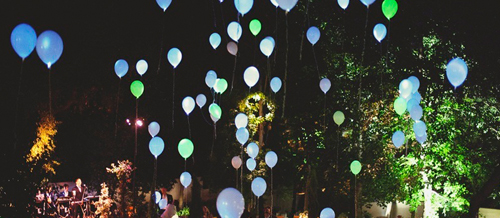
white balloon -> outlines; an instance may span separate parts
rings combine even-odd
[[[239,13],[243,16],[250,11],[253,5],[254,1],[252,0],[234,0],[234,3],[235,7]]]
[[[160,202],[161,198],[161,194],[157,191],[155,191],[155,203],[158,204]]]
[[[255,86],[259,79],[259,72],[257,68],[253,66],[249,66],[244,72],[244,80],[248,87],[249,85],[250,89],[251,87]]]
[[[276,93],[281,89],[282,83],[280,78],[276,77],[275,77],[271,79],[270,84],[271,88],[274,93]]]
[[[192,180],[191,174],[188,172],[183,172],[180,177],[180,181],[182,185],[183,185],[185,189],[186,188],[191,184]]]
[[[190,96],[188,96],[184,98],[182,102],[182,107],[185,113],[189,116],[189,114],[194,110],[195,104],[195,100]]]
[[[276,7],[278,7],[279,6],[277,1],[275,0],[270,0],[271,3]]]
[[[268,36],[261,40],[260,45],[260,49],[263,54],[269,58],[272,53],[274,49],[275,43],[274,39],[272,37]]]
[[[265,161],[267,165],[271,168],[272,168],[276,165],[278,161],[278,157],[276,153],[274,151],[270,151],[266,153],[265,157]]]
[[[237,42],[240,38],[242,34],[242,29],[241,25],[237,22],[236,21],[232,21],[228,26],[227,28],[227,32],[231,39],[232,39]]]
[[[182,59],[182,55],[181,51],[177,48],[171,48],[167,54],[167,58],[169,62],[173,67],[175,69],[180,63]]]
[[[148,126],[148,130],[152,138],[153,137],[154,137],[159,133],[160,129],[160,125],[155,121],[151,122]]]
[[[335,218],[335,213],[332,208],[326,207],[328,208],[324,208],[321,212],[320,214],[320,218]]]
[[[252,171],[255,170],[256,165],[256,161],[252,158],[248,158],[246,162],[246,167],[247,165],[248,170]]]
[[[257,144],[253,142],[252,142],[248,144],[247,149],[247,153],[250,157],[255,159],[257,156],[259,152],[259,148]]]
[[[204,94],[200,94],[198,95],[197,95],[196,99],[196,103],[200,109],[206,104],[207,99],[205,95]]]
[[[298,0],[277,0],[277,2],[280,8],[281,8],[287,12],[288,12],[296,5]]]
[[[215,71],[211,70],[209,70],[206,75],[205,80],[206,85],[210,88],[214,88],[213,87],[215,84],[217,77],[217,73]]]
[[[244,127],[240,128],[236,131],[236,136],[237,140],[242,146],[248,141],[249,137],[249,131]]]
[[[245,204],[244,199],[242,195],[237,189],[233,188],[227,188],[222,191],[219,194],[217,198],[216,204],[217,210],[221,217],[222,218],[240,218],[243,213],[245,208]]]
[[[262,196],[265,192],[267,188],[267,184],[265,180],[264,179],[260,177],[256,177],[252,182],[251,187],[253,193],[258,197]]]
[[[211,114],[210,113],[210,117],[215,124],[219,119],[215,117]]]
[[[231,163],[233,167],[233,168],[238,169],[241,167],[242,161],[240,157],[238,156],[234,156],[231,161]]]
[[[331,87],[331,83],[329,79],[328,78],[324,78],[320,81],[320,85],[319,83],[320,88],[324,93],[325,95],[328,92]]]
[[[221,38],[219,34],[217,33],[212,33],[209,37],[209,42],[214,50],[219,46],[221,42]]]
[[[243,113],[239,113],[235,118],[235,125],[237,129],[244,128],[246,128],[248,124],[248,119],[247,115]]]
[[[142,59],[138,61],[136,65],[136,69],[139,74],[140,76],[141,74],[141,76],[145,74],[148,68],[148,63],[144,60]]]
[[[410,94],[411,95],[413,88],[412,82],[410,80],[406,79],[405,79],[400,82],[399,87],[400,94],[403,98],[407,98]]]

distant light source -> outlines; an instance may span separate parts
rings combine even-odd
[[[130,120],[131,119],[126,119],[126,123],[129,125],[131,125]]]
[[[143,121],[139,119],[136,121],[136,125],[140,127],[144,126],[143,125]]]

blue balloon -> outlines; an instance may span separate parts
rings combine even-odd
[[[36,45],[36,50],[38,55],[43,62],[47,65],[49,69],[54,64],[55,64],[62,54],[63,50],[63,42],[60,36],[54,31],[49,30],[44,32],[38,37]]]
[[[255,170],[256,166],[256,162],[255,159],[251,158],[248,158],[246,162],[247,169],[251,171]]]
[[[215,71],[211,70],[209,70],[206,75],[205,80],[206,85],[210,88],[213,88],[216,82],[217,78],[217,73]]]
[[[166,10],[170,5],[172,1],[173,0],[156,0],[156,1],[159,6],[159,7],[163,9],[163,11],[167,11]]]
[[[419,101],[418,103],[417,99],[414,98],[410,99],[407,103],[407,110],[410,111],[411,111],[413,107],[419,105]]]
[[[252,191],[257,197],[261,197],[265,192],[267,188],[267,184],[265,180],[264,179],[260,177],[256,177],[252,182],[251,187]]]
[[[155,136],[150,140],[149,147],[150,151],[155,158],[156,158],[163,152],[164,148],[164,143],[163,139],[157,136]]]
[[[338,0],[338,3],[341,8],[345,10],[348,6],[349,4],[349,0]]]
[[[282,83],[281,79],[277,77],[275,77],[271,79],[270,84],[271,88],[274,93],[276,93],[281,89]]]
[[[24,23],[17,25],[13,30],[11,34],[11,43],[16,53],[23,59],[24,59],[30,55],[35,48],[37,42],[37,38],[35,30],[29,25]]]
[[[320,32],[318,28],[314,26],[311,26],[307,31],[306,35],[309,42],[313,45],[315,45],[318,41],[320,37]]]
[[[240,218],[243,213],[245,208],[245,204],[244,199],[242,195],[237,189],[233,188],[227,188],[222,191],[219,194],[217,198],[216,204],[217,210],[220,215],[221,218]]]
[[[297,4],[298,0],[277,0],[278,6],[287,12],[288,12]]]
[[[273,151],[270,151],[266,153],[265,157],[265,161],[267,165],[271,168],[272,168],[277,164],[278,158],[277,154]]]
[[[412,86],[412,93],[416,93],[417,92],[420,85],[420,82],[418,78],[414,76],[410,76],[408,79],[410,82],[411,80]]]
[[[403,132],[398,130],[399,131],[394,132],[392,137],[392,141],[396,148],[399,148],[403,144],[405,140],[405,136]]]
[[[260,43],[260,49],[263,54],[269,58],[273,51],[275,46],[275,42],[273,38],[269,36],[267,37],[265,37]]]
[[[242,28],[240,24],[237,22],[233,21],[228,25],[227,30],[227,32],[231,39],[232,39],[237,42],[240,38],[242,34]]]
[[[248,141],[249,137],[249,131],[244,127],[239,128],[236,132],[236,137],[238,141],[241,145],[245,144]]]
[[[412,99],[414,99],[420,104],[422,98],[419,92],[416,92],[412,94]]]
[[[373,30],[373,34],[376,39],[379,43],[386,37],[387,31],[387,30],[384,24],[379,23],[375,25]]]
[[[125,60],[121,59],[120,59],[116,61],[114,67],[115,72],[118,77],[121,78],[127,74],[129,68],[128,64]]]
[[[364,5],[368,7],[370,5],[376,1],[374,0],[360,0]]]
[[[256,158],[259,152],[259,148],[257,144],[253,142],[252,142],[248,144],[247,148],[247,152],[250,157],[254,159]]]
[[[421,144],[425,143],[425,142],[427,139],[427,133],[423,134],[425,135],[420,136],[416,136],[416,140]]]
[[[181,51],[177,48],[174,48],[170,49],[167,55],[168,60],[171,65],[172,65],[174,69],[178,66],[182,59],[182,55]]]
[[[221,36],[217,33],[212,33],[209,38],[209,41],[211,45],[214,50],[220,45],[221,41]]]
[[[165,209],[168,203],[167,199],[161,199],[158,204],[159,204],[159,208],[161,209]]]
[[[183,172],[180,177],[180,181],[182,185],[183,185],[185,189],[186,188],[191,184],[192,180],[191,174],[188,172]]]
[[[335,213],[333,209],[328,207],[322,210],[320,214],[320,218],[335,218]]]
[[[423,110],[421,106],[420,105],[416,105],[410,110],[409,110],[411,118],[414,120],[419,120],[421,119],[423,114]]]
[[[468,74],[468,69],[467,65],[463,59],[459,58],[454,58],[447,64],[446,71],[446,75],[450,83],[456,88],[462,84],[465,80]]]
[[[235,7],[239,13],[243,16],[250,11],[253,5],[253,0],[234,0],[234,3]]]
[[[419,120],[415,121],[415,122],[413,126],[414,131],[416,136],[422,136],[427,133],[426,132],[427,128],[424,122]]]

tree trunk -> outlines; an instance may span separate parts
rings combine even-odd
[[[355,200],[355,212],[356,218],[362,218],[363,216],[362,205],[359,198],[360,198],[361,193],[362,189],[362,185],[361,182],[358,181],[356,185]]]
[[[479,208],[485,201],[490,195],[494,189],[500,185],[500,167],[497,166],[487,182],[484,184],[480,191],[475,194],[472,198],[470,202],[470,206],[469,211],[468,213],[463,215],[462,217],[467,218],[473,218],[477,217],[478,212]]]
[[[318,192],[318,185],[316,175],[316,170],[310,164],[309,167],[309,173],[306,185],[305,201],[304,206],[304,210],[307,210],[309,213],[309,217],[319,217],[319,204],[317,190]]]
[[[258,127],[259,135],[259,149],[263,147],[264,145],[264,122],[263,122],[259,124],[259,129]],[[260,100],[259,103],[259,117],[264,117],[263,100]]]

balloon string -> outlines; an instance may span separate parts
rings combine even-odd
[[[214,4],[214,0],[210,0],[212,4],[211,3],[212,7],[213,13],[214,29],[215,28],[217,27],[216,22],[216,17]]]
[[[138,109],[138,98],[136,98],[136,113],[134,125],[135,129],[135,143],[134,156],[134,160],[133,164],[136,164],[137,167],[136,159],[137,159],[137,147],[138,142],[137,135],[138,130],[137,129]],[[133,180],[132,178],[133,183],[132,187],[133,191],[133,205],[135,205],[136,197],[135,191],[136,175],[136,171],[138,170],[133,170]]]
[[[151,196],[149,206],[150,216],[153,217],[154,217],[154,206],[155,206],[153,202],[155,202],[154,196],[153,193],[155,193],[156,186],[157,174],[157,157],[155,157],[154,166],[153,183],[153,185],[151,187]]]
[[[189,134],[189,138],[192,139],[191,132],[190,122],[189,115],[187,116],[188,126]]]
[[[173,85],[172,88],[172,131],[174,128],[174,119],[175,103],[175,68],[173,68],[173,77],[172,81]]]
[[[230,95],[231,95],[233,88],[235,73],[237,64],[237,60],[238,52],[235,55],[235,57],[233,71],[231,84]]]
[[[339,155],[339,148],[341,144],[340,141],[340,125],[338,129],[337,132],[338,130],[338,135],[337,146],[335,147],[337,147],[336,151],[337,149],[336,162],[336,172],[338,172],[339,167],[338,163]]]
[[[214,121],[213,126],[213,138],[211,150],[210,157],[211,159],[213,156],[213,150],[216,138],[216,124]]]
[[[202,108],[200,108],[200,113],[201,113],[204,120],[210,127],[212,124],[210,124],[204,115]]]
[[[221,12],[221,18],[223,26],[224,27],[226,26],[225,23],[223,9],[222,4],[219,4]],[[229,40],[227,34],[221,34],[225,36],[226,44],[230,41]]]
[[[324,114],[323,119],[324,117],[323,122],[323,126],[324,124],[323,128],[324,128],[323,135],[324,133],[326,137],[326,97],[327,97],[325,92],[324,99]]]
[[[49,67],[49,74],[48,79],[49,91],[48,89],[49,93],[49,113],[52,118],[52,98],[51,83],[51,70]]]
[[[302,60],[302,54],[305,35],[306,29],[307,29],[306,22],[307,20],[307,25],[310,26],[309,18],[308,14],[309,6],[309,0],[307,0],[306,9],[306,13],[304,15],[304,23],[303,21],[304,28],[302,32],[301,39],[300,49],[299,54],[299,60]]]
[[[273,202],[274,204],[273,200],[274,196],[273,195],[273,170],[271,167],[271,209],[270,207],[271,213],[271,217],[273,217]]]
[[[243,188],[243,162],[244,164],[243,159],[243,145],[241,145],[241,151],[240,155],[241,159],[240,157],[242,163],[241,165],[240,180],[240,191],[243,195],[242,186]]]
[[[317,70],[319,80],[320,79],[321,79],[319,68],[319,67],[315,53],[314,45],[312,45],[312,49],[313,55]]]
[[[235,176],[236,174],[236,178],[235,182],[236,180],[236,186],[235,184],[236,189],[238,189],[239,179],[238,175],[239,173],[238,174],[239,169],[235,169],[236,171]]]
[[[274,56],[274,67],[276,67],[276,60],[278,49],[278,7],[276,7],[275,16],[276,14],[275,23],[276,21],[275,26],[275,39],[274,37],[275,42],[275,46],[274,51],[275,49]]]
[[[281,118],[283,119],[285,115],[286,96],[287,86],[288,65],[288,52],[289,48],[288,37],[289,39],[288,32],[288,20],[287,16],[288,12],[285,12],[285,20],[286,26],[285,24],[286,34],[286,43],[285,62],[285,74],[283,84],[284,91],[283,100],[282,111]]]
[[[161,66],[162,57],[164,44],[164,37],[165,27],[166,25],[165,18],[164,18],[162,27],[160,43],[160,51],[158,61],[157,74],[159,74]],[[165,17],[167,16],[165,15],[164,15]],[[165,12],[164,14],[166,14]]]
[[[117,134],[118,127],[117,123],[117,120],[119,108],[120,91],[121,87],[121,81],[122,81],[120,77],[119,84],[117,94],[117,98],[115,114],[115,123],[114,136],[114,140],[116,144]]]
[[[24,58],[23,58],[21,63],[19,79],[18,85],[18,89],[16,101],[15,111],[15,115],[14,132],[14,146],[13,151],[15,152],[17,145],[17,132],[18,118],[18,114],[19,102],[21,90],[21,86],[23,71],[24,62]]]
[[[264,93],[267,92],[267,88],[270,80],[271,80],[271,75],[270,60],[268,56],[267,61],[267,75],[264,86],[264,90],[263,91]],[[269,93],[271,96],[272,92],[271,89],[269,89]]]

